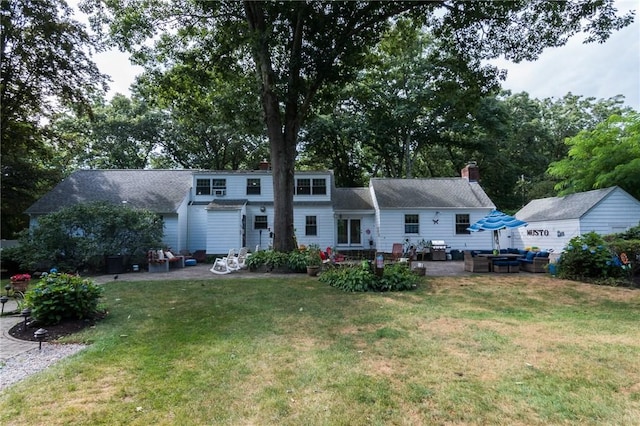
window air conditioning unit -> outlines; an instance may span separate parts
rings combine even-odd
[[[215,190],[215,196],[225,196],[226,194],[226,190],[222,189],[218,189],[220,190]]]

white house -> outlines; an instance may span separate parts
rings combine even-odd
[[[516,213],[517,218],[528,222],[528,226],[512,230],[512,245],[517,248],[535,247],[556,252],[561,252],[571,238],[585,234],[592,231],[602,235],[623,232],[640,223],[640,202],[621,188],[612,187],[573,194],[561,197],[555,197],[533,200]]]
[[[372,179],[367,188],[335,188],[332,171],[299,171],[295,173],[294,226],[298,243],[342,250],[391,252],[393,243],[416,244],[422,241],[444,240],[451,249],[476,249],[491,247],[491,235],[487,233],[469,233],[466,228],[493,210],[495,206],[478,183],[477,165],[471,164],[464,168],[460,178],[410,179]],[[39,216],[72,204],[101,200],[150,210],[163,216],[165,228],[164,244],[175,250],[206,250],[207,254],[224,254],[231,248],[266,248],[271,245],[274,219],[273,186],[271,170],[231,171],[187,170],[78,170],[27,209],[34,227]]]

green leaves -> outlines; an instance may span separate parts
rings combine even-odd
[[[321,273],[319,280],[332,286],[350,292],[363,292],[376,291],[380,292],[393,291],[404,291],[414,289],[419,279],[406,265],[397,264],[386,266],[382,277],[379,277],[373,273],[371,266],[368,261],[364,261],[359,265],[349,267],[342,266],[326,270]]]
[[[163,222],[153,213],[102,202],[75,205],[38,218],[38,226],[23,234],[20,239],[20,247],[15,260],[20,262],[31,268],[44,265],[47,269],[56,266],[59,270],[72,271],[88,269],[92,271],[100,270],[104,265],[104,257],[111,255],[125,255],[138,262],[144,259],[148,250],[160,245],[163,234]]]
[[[51,135],[45,124],[46,120],[62,109],[72,109],[78,114],[87,114],[90,110],[90,99],[102,93],[105,89],[106,76],[101,74],[90,58],[90,52],[99,46],[87,33],[83,25],[71,19],[71,10],[63,0],[14,0],[0,2],[0,18],[2,25],[0,37],[0,131],[2,166],[1,199],[2,213],[2,238],[13,238],[15,233],[26,225],[26,218],[20,215],[36,198],[44,193],[60,178],[61,174],[55,159],[55,148],[49,143]]]
[[[565,142],[569,149],[568,157],[550,165],[548,172],[562,181],[555,187],[560,190],[560,195],[617,185],[624,189],[636,198],[640,199],[640,113],[628,111],[618,115],[613,115],[599,124],[592,131],[585,130]]]
[[[25,301],[32,311],[32,316],[46,325],[56,324],[65,318],[81,319],[90,317],[96,313],[99,300],[102,294],[102,288],[91,281],[74,275],[53,273],[44,276],[37,285],[25,294]]]

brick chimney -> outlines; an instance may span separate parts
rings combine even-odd
[[[266,160],[262,160],[259,164],[259,170],[270,170],[271,167],[270,162],[269,162],[265,159]]]
[[[478,182],[480,177],[479,173],[479,169],[476,162],[470,161],[461,171],[461,176],[471,182]]]

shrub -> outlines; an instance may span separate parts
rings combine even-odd
[[[308,262],[308,258],[309,254],[307,249],[302,249],[300,250],[295,250],[291,252],[287,255],[287,260],[286,264],[289,269],[294,272],[305,272]]]
[[[399,291],[412,289],[417,283],[419,278],[404,265],[397,264],[385,267],[384,272],[382,277],[377,277],[372,270],[369,262],[364,261],[360,264],[353,267],[342,267],[329,269],[321,273],[319,280],[332,286],[349,292],[388,291]]]
[[[558,276],[562,278],[585,281],[590,281],[615,278],[621,276],[622,270],[616,261],[617,255],[611,251],[604,240],[598,233],[591,232],[586,234],[572,238],[567,245],[557,264]]]
[[[292,272],[305,272],[307,266],[314,264],[321,265],[321,259],[319,253],[319,249],[315,249],[311,246],[301,248],[288,253],[279,252],[271,250],[267,250],[259,251],[251,255],[247,260],[246,264],[250,270],[257,270],[263,267],[268,270],[272,270],[275,268],[281,268],[285,267]]]
[[[101,270],[105,265],[105,256],[116,255],[125,255],[135,262],[140,262],[144,259],[149,248],[159,246],[163,235],[163,221],[158,215],[146,210],[133,209],[127,206],[115,205],[104,202],[94,202],[74,205],[40,217],[37,226],[23,231],[19,238],[20,245],[10,252],[12,259],[19,262],[22,268],[29,270],[57,268],[64,271],[89,270],[93,272]]]
[[[263,250],[256,252],[249,256],[246,262],[247,266],[250,270],[256,270],[264,266],[268,270],[270,270],[287,266],[288,256],[289,254],[272,250]]]
[[[410,270],[407,266],[400,264],[395,264],[385,267],[383,277],[377,281],[375,291],[398,291],[409,290],[415,287],[419,279],[417,275]]]
[[[66,318],[79,319],[89,318],[97,312],[98,302],[102,293],[102,289],[91,281],[74,275],[53,273],[43,276],[35,287],[28,291],[25,296],[26,305],[30,307],[32,316],[45,325],[56,324]]]
[[[627,281],[632,285],[640,284],[640,281],[634,282],[635,277],[640,276],[640,224],[622,233],[608,235],[604,237],[612,251],[616,253],[617,257],[615,260],[615,264],[620,266]]]

